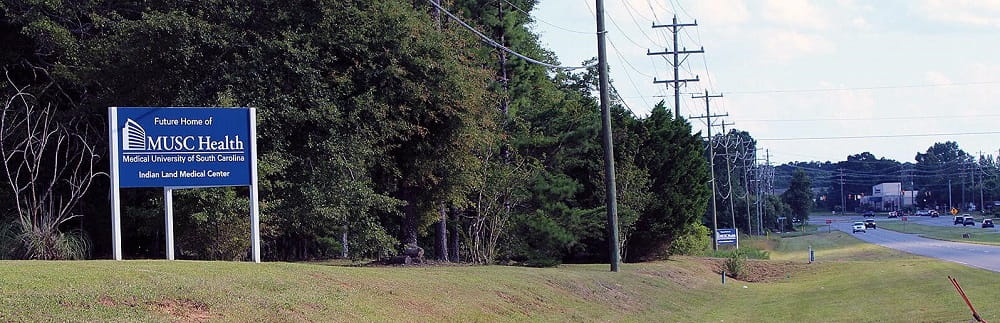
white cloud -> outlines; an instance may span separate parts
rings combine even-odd
[[[743,0],[715,0],[713,1],[698,1],[695,5],[695,11],[704,17],[704,22],[720,26],[741,24],[748,21],[751,16],[746,4]]]
[[[937,21],[963,24],[982,27],[1000,27],[1000,0],[924,0],[917,6],[918,11],[925,15],[928,19]]]
[[[764,41],[764,54],[772,58],[780,60],[789,60],[803,56],[830,52],[835,48],[834,44],[828,40],[818,35],[806,34],[794,31],[775,31],[768,34],[771,36]]]
[[[831,25],[828,12],[820,9],[815,6],[807,0],[766,0],[762,9],[762,15],[765,20],[775,23],[797,28],[803,28],[821,30],[825,30]]]
[[[945,75],[939,72],[933,71],[925,72],[925,79],[929,84],[940,85],[948,84],[952,84],[952,80]]]
[[[870,29],[871,25],[867,22],[867,20],[862,17],[858,16],[860,17],[856,17],[851,20],[851,25],[856,28],[859,29]]]

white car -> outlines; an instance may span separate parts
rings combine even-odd
[[[864,223],[862,222],[854,222],[852,226],[852,233],[862,232],[864,233],[866,232],[866,228]]]

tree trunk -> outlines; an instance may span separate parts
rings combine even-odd
[[[342,233],[341,238],[342,246],[342,250],[341,257],[345,259],[347,259],[349,255],[348,238],[348,234],[346,228],[345,229]]]
[[[417,200],[416,195],[412,188],[408,186],[403,186],[401,194],[403,198],[407,203],[404,207],[404,222],[402,236],[402,242],[407,246],[418,247],[417,239],[418,237],[418,225],[420,221],[417,206]]]
[[[437,260],[446,262],[449,260],[448,255],[448,241],[447,218],[447,210],[443,203],[439,208],[440,218],[437,224],[437,233],[435,237],[435,255]]]
[[[452,219],[451,223],[452,227],[452,233],[450,237],[449,236],[450,241],[449,254],[449,260],[453,262],[461,262],[459,251],[459,234],[461,227],[459,221],[459,217],[458,210],[453,209],[451,213],[452,213]]]

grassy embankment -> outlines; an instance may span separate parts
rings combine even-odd
[[[763,321],[770,322],[813,321],[965,321],[971,317],[945,276],[957,276],[988,321],[1000,318],[990,304],[1000,298],[1000,290],[996,289],[997,273],[909,255],[859,241],[841,232],[832,232],[789,238],[747,239],[746,244],[771,248],[772,260],[761,263],[773,270],[770,281],[751,283],[731,279],[724,286],[705,258],[678,257],[670,261],[623,265],[621,273],[608,273],[608,265],[570,265],[545,269],[497,266],[373,267],[351,267],[296,263],[247,263],[176,261],[76,261],[70,262],[0,261],[0,321],[79,321],[130,320],[134,321],[209,320],[246,321],[360,320],[479,321],[483,320],[626,321]],[[804,264],[810,244],[816,250],[817,264]]]
[[[949,227],[924,225],[911,223],[893,222],[880,222],[878,227],[904,233],[917,234],[924,237],[935,239],[960,242],[964,242],[994,245],[1000,245],[1000,235],[995,228],[980,228],[978,225],[974,227],[965,227],[961,226]],[[963,234],[969,234],[971,238],[963,238]]]

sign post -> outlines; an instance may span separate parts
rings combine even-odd
[[[832,232],[832,220],[830,219],[826,219],[826,221],[825,221],[828,226],[828,232]]]
[[[173,224],[173,215],[172,188],[166,187],[164,191],[165,230],[166,242],[166,256],[168,260],[175,260],[174,250],[175,251],[174,245]]]
[[[113,256],[117,261],[122,259],[120,208],[120,188],[151,188],[162,187],[164,191],[164,207],[167,259],[175,260],[173,228],[173,190],[212,187],[239,186],[249,186],[251,232],[253,261],[260,263],[259,219],[257,170],[256,115],[254,108],[167,108],[145,107],[109,107],[109,143],[111,159],[111,184]]]

